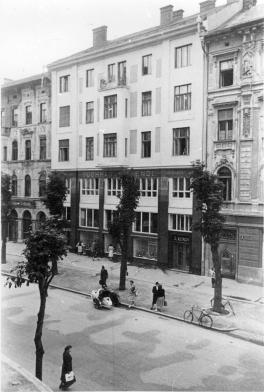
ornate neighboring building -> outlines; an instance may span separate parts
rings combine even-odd
[[[45,73],[16,81],[9,81],[4,84],[1,89],[1,94],[2,106],[1,110],[2,162],[2,171],[10,175],[12,191],[12,209],[9,221],[8,235],[8,239],[14,241],[21,241],[26,238],[28,230],[39,222],[45,219],[48,213],[40,199],[45,193],[46,179],[51,167],[51,158],[50,154],[51,140],[51,86],[49,73]]]
[[[207,134],[207,160],[208,168],[218,174],[225,186],[223,212],[226,218],[225,227],[220,246],[220,253],[223,276],[254,283],[263,284],[263,256],[263,211],[264,195],[263,191],[264,169],[264,136],[263,107],[264,53],[264,9],[263,5],[257,5],[255,0],[244,0],[240,11],[232,18],[218,28],[203,34],[204,48],[208,62],[208,125],[206,130]],[[210,253],[207,248],[205,256],[205,269],[210,268]]]

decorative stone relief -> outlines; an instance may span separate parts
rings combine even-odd
[[[244,108],[243,111],[243,136],[245,137],[249,137],[250,133],[250,116],[251,118],[250,108]]]

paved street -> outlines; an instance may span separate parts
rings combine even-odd
[[[43,381],[53,389],[58,391],[62,350],[68,344],[72,344],[73,363],[78,381],[71,390],[177,390],[248,390],[264,390],[264,377],[262,369],[264,354],[262,347],[220,334],[154,315],[126,309],[96,310],[89,299],[78,295],[51,289],[48,296],[43,338],[45,351]],[[32,286],[15,289],[2,288],[2,352],[33,373],[35,348],[33,340],[39,303],[37,288]]]

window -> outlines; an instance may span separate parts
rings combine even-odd
[[[112,96],[108,96],[104,97],[104,119],[115,118],[117,117],[117,95],[110,95]]]
[[[62,106],[64,107],[59,107],[59,127],[66,127],[70,126],[70,106]]]
[[[105,210],[104,219],[104,229],[108,229],[108,228],[110,224],[111,223],[112,223],[114,219],[117,215],[117,211],[115,210]]]
[[[45,103],[41,103],[40,106],[40,122],[43,123],[47,122],[47,104]]]
[[[26,175],[25,178],[25,196],[31,196],[31,179],[29,175]]]
[[[7,146],[4,146],[3,149],[3,161],[7,161]]]
[[[87,209],[81,208],[80,221],[80,226],[93,227],[99,227],[99,210],[95,209]]]
[[[124,62],[119,62],[118,65],[118,85],[126,85],[126,61],[122,61]]]
[[[156,241],[140,238],[135,238],[133,241],[133,253],[134,257],[146,258],[150,259],[157,260],[157,243]]]
[[[17,176],[15,175],[12,176],[11,184],[12,194],[13,196],[17,196]]]
[[[141,152],[142,158],[151,157],[151,132],[149,131],[145,132],[142,132],[142,154]]]
[[[110,83],[115,81],[115,64],[109,64],[108,67],[108,82]]]
[[[220,87],[224,87],[233,85],[233,60],[227,60],[225,61],[221,61],[220,64]]]
[[[26,124],[32,124],[32,106],[30,105],[28,106],[26,106]]]
[[[151,66],[152,55],[147,55],[142,57],[142,75],[146,75],[151,74],[152,71]]]
[[[94,69],[90,69],[86,71],[86,87],[93,87],[94,85]]]
[[[17,127],[18,125],[18,109],[17,107],[13,107],[12,110],[11,114],[12,116],[12,120],[11,118],[12,124],[13,127]]]
[[[41,174],[39,178],[39,195],[40,197],[45,196],[46,192],[46,176],[45,174]]]
[[[26,140],[25,143],[25,160],[31,160],[31,140]]]
[[[192,217],[191,215],[171,214],[170,213],[169,222],[170,226],[170,230],[180,231],[191,232],[192,230]]]
[[[224,110],[218,110],[218,140],[232,140],[233,136],[233,109],[228,109]]]
[[[63,140],[59,140],[59,161],[69,161],[69,139],[61,139]]]
[[[59,82],[59,89],[60,93],[68,92],[69,90],[69,81],[70,75],[68,75],[60,77]]]
[[[128,115],[128,100],[129,99],[125,98],[125,116],[127,119]]]
[[[140,196],[143,197],[157,197],[157,179],[155,178],[141,178],[139,181],[139,186]]]
[[[110,196],[117,196],[121,194],[122,188],[121,179],[117,178],[108,178],[107,181],[107,195]]]
[[[189,155],[190,151],[190,131],[189,127],[185,127],[183,128],[174,128],[173,131],[173,150],[172,155],[174,156],[185,155]]]
[[[151,103],[152,99],[151,95],[151,91],[147,91],[149,92],[143,92],[142,95],[142,116],[150,116],[151,114]]]
[[[98,195],[99,193],[99,179],[97,178],[85,178],[83,179],[82,180],[82,187],[81,189],[82,195]]]
[[[87,137],[86,140],[86,160],[93,160],[94,158],[94,138],[92,137]]]
[[[174,112],[186,110],[190,110],[191,108],[191,84],[186,84],[188,85],[175,86],[174,89]]]
[[[86,123],[94,123],[94,101],[90,101],[92,102],[86,102]]]
[[[191,45],[187,45],[175,48],[175,68],[180,68],[188,66],[192,65],[191,64],[191,49],[192,45],[190,44]]]
[[[12,143],[12,160],[17,160],[18,158],[18,144],[16,140],[15,139]]]
[[[182,198],[190,198],[190,178],[180,177],[176,178],[173,178],[173,184],[172,195],[173,197]]]
[[[40,160],[45,160],[46,158],[46,136],[40,136]]]
[[[117,155],[117,137],[116,133],[113,133],[109,134],[105,134],[104,137],[104,149],[103,156],[106,157],[116,157]]]
[[[157,217],[158,215],[157,213],[141,212],[136,212],[136,217],[133,230],[136,232],[155,233],[157,233],[158,221]]]
[[[231,187],[232,183],[232,179],[231,172],[227,167],[223,167],[219,169],[217,175],[218,173],[219,180],[223,183],[224,187],[223,192],[223,200],[226,201],[230,201],[231,199],[231,193],[232,189]]]
[[[5,127],[6,124],[5,119],[5,111],[3,108],[1,111],[1,126],[4,127]]]
[[[71,220],[71,207],[63,207],[63,218],[69,221]]]

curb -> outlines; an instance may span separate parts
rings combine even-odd
[[[5,356],[6,355],[1,354],[1,360],[13,369],[19,373],[25,378],[26,378],[28,382],[33,384],[36,388],[36,391],[45,392],[54,392],[48,386],[38,379],[27,370],[22,367],[10,359]]]
[[[202,326],[196,323],[191,323],[187,322],[181,317],[154,311],[149,309],[137,306],[133,306],[134,309],[141,311],[158,315],[167,318],[190,324],[197,327],[215,331],[219,333],[225,333],[235,338],[253,343],[262,346],[264,345],[263,341],[250,336],[246,337],[242,335],[235,334],[234,331],[240,330],[237,328],[221,328],[213,327],[209,328],[204,326]],[[50,284],[50,288],[52,288],[60,290],[69,292],[91,298],[91,294],[72,289]],[[122,307],[129,308],[129,305],[126,303],[120,303]],[[2,275],[11,276],[15,276],[6,272],[1,272]],[[29,280],[26,277],[25,280]]]

